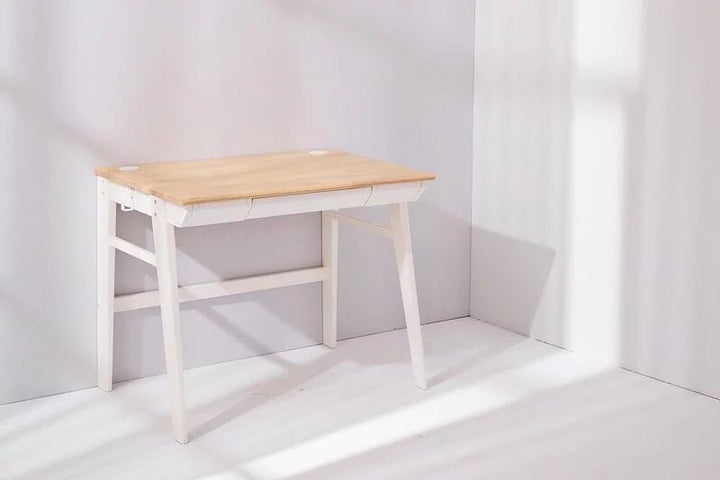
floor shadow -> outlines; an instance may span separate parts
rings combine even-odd
[[[249,386],[217,398],[212,402],[193,410],[193,416],[206,410],[216,410],[215,405],[225,405],[235,397],[241,400],[219,414],[192,428],[190,433],[192,438],[203,436],[232,421],[246,414],[255,408],[295,389],[299,389],[303,384],[344,363],[360,364],[364,367],[386,365],[407,365],[408,382],[410,382],[411,365],[408,348],[403,340],[403,349],[393,347],[397,342],[396,335],[405,335],[405,330],[399,330],[390,335],[373,335],[340,342],[335,349],[329,349],[319,358],[307,364],[297,365],[277,355],[270,355],[263,357],[280,368],[283,372],[270,380]],[[519,337],[513,337],[498,343],[496,339],[492,344],[471,344],[460,338],[450,344],[444,342],[440,343],[428,342],[426,346],[428,356],[441,356],[460,348],[469,349],[474,353],[460,362],[431,377],[428,384],[432,388],[456,376],[480,362],[512,351],[515,347],[531,340]],[[233,337],[239,339],[244,344],[263,352],[266,347],[211,306],[198,306],[204,317]],[[377,354],[371,357],[366,356],[366,351],[369,341]],[[533,354],[525,358],[512,358],[513,362],[530,360]],[[494,362],[500,368],[504,368],[504,363]]]

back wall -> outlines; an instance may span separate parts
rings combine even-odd
[[[425,323],[468,315],[472,149],[473,47],[473,2],[387,1],[340,2],[321,0],[223,2],[167,1],[43,2],[0,2],[0,222],[0,404],[95,385],[95,182],[92,169],[101,165],[163,161],[312,148],[336,148],[436,172],[438,178],[411,210],[421,317]],[[181,312],[187,368],[321,343],[321,298],[318,284],[187,304]],[[178,231],[179,277],[182,285],[320,264],[320,218],[316,213]],[[340,228],[339,334],[345,338],[398,328],[404,324],[391,244],[366,232]],[[116,381],[164,372],[158,308],[116,315]],[[157,288],[153,269],[118,253],[117,293],[127,293]],[[119,235],[151,248],[149,219],[130,212],[119,217]],[[384,208],[363,213],[377,220],[385,220]]]

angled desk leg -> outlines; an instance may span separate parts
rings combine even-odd
[[[107,189],[107,182],[103,179],[98,178],[97,185],[97,337],[98,387],[105,391],[112,391],[113,366],[114,292],[115,248],[111,246],[110,239],[116,235],[116,203],[110,199]]]
[[[156,258],[165,356],[169,383],[171,414],[175,441],[186,444],[188,440],[184,399],[182,341],[180,329],[175,236],[175,227],[166,221],[166,203],[159,199],[155,199],[155,212],[152,218],[153,234]]]
[[[414,265],[407,203],[389,205],[390,213],[391,227],[402,297],[414,376],[415,384],[419,389],[427,389],[424,362],[424,352],[415,279]]]
[[[337,264],[338,242],[338,220],[334,216],[332,211],[322,211],[322,265],[326,269],[325,278],[322,283],[323,321],[323,343],[330,348],[335,348],[337,341]]]

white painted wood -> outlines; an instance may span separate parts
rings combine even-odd
[[[284,287],[324,281],[328,274],[328,270],[323,267],[310,268],[235,279],[184,286],[178,288],[178,299],[180,303],[198,300],[207,299]],[[121,312],[157,306],[160,305],[159,292],[156,290],[118,296],[115,297],[115,312]]]
[[[408,210],[407,203],[400,203],[389,206],[393,236],[393,240],[402,296],[415,384],[418,388],[427,389],[427,384],[424,363],[424,352],[415,279],[414,264]]]
[[[168,221],[179,227],[187,227],[231,222],[275,216],[375,205],[413,201],[418,199],[422,191],[423,182],[409,182],[409,183],[385,185],[354,189],[277,197],[246,199],[229,202],[220,202],[204,205],[196,205],[187,207],[168,204]],[[136,202],[139,195],[136,191]]]
[[[187,220],[193,208],[189,207],[181,206],[170,203],[165,203],[166,213],[166,221],[172,225],[178,227],[184,227]],[[151,197],[154,203],[157,197]]]
[[[321,240],[322,246],[322,263],[324,268],[327,269],[327,275],[323,282],[322,290],[323,310],[323,343],[330,348],[335,348],[337,341],[337,264],[338,242],[338,222],[334,212],[328,211],[322,211],[322,226]]]
[[[115,250],[110,244],[110,238],[115,237],[116,225],[116,203],[110,200],[107,190],[108,182],[98,177],[97,186],[97,365],[98,387],[106,392],[112,390],[114,314],[113,310],[115,265]]]
[[[372,187],[372,192],[365,205],[368,206],[373,206],[408,202],[417,200],[422,192],[423,188],[423,182],[408,182],[383,185],[376,185]]]
[[[188,207],[175,206],[178,210],[176,217],[180,227],[188,227],[241,221],[246,219],[252,206],[252,199],[243,199],[234,201],[195,205]],[[180,218],[182,214],[181,209],[186,209],[187,213],[186,217]]]
[[[122,186],[110,183],[108,183],[109,188],[112,189],[112,194],[111,192],[112,199],[122,207],[127,208],[134,209],[134,192],[132,189]]]
[[[107,192],[111,200],[131,210],[135,210],[148,215],[153,215],[154,202],[152,197],[124,186],[107,182]]]
[[[175,227],[167,222],[165,203],[161,200],[157,200],[155,214],[152,219],[154,242],[157,261],[157,270],[165,355],[170,393],[170,404],[174,437],[180,444],[188,441],[184,400],[182,342],[180,327],[175,238]]]
[[[107,192],[111,200],[125,207],[125,211],[133,210],[150,216],[154,215],[156,201],[160,200],[155,197],[141,192],[136,191],[124,186],[107,182]],[[192,209],[191,207],[185,207],[168,203],[166,205],[166,218],[169,223],[175,226],[180,227],[184,225]]]
[[[371,206],[414,201],[418,199],[423,190],[423,182],[409,182],[398,184],[380,185],[372,187],[278,197],[261,198],[185,206],[166,203],[166,218],[169,223],[177,227],[189,227],[225,223],[275,216],[367,206]],[[108,193],[111,199],[123,206],[126,211],[133,210],[152,216],[157,198],[120,185],[108,184]]]
[[[110,245],[116,249],[121,251],[133,257],[155,266],[156,264],[156,259],[155,254],[123,239],[113,235],[109,240]]]
[[[422,182],[388,185],[356,189],[188,206],[173,205],[157,198],[117,185],[110,185],[102,178],[98,182],[98,245],[106,247],[98,249],[98,331],[99,385],[106,390],[112,389],[112,317],[114,311],[125,311],[161,305],[165,355],[170,393],[170,403],[174,437],[179,443],[186,443],[188,439],[184,401],[182,343],[179,318],[179,303],[321,281],[323,285],[323,344],[335,348],[337,341],[337,283],[338,221],[344,222],[393,239],[402,294],[415,383],[419,388],[426,389],[423,348],[415,282],[407,206],[406,202],[417,200],[423,191]],[[322,267],[178,287],[174,228],[197,226],[316,211],[322,211]],[[114,297],[112,279],[115,248],[157,267],[159,290]],[[115,236],[115,203],[123,205],[125,210],[135,210],[152,216],[155,254]],[[348,215],[339,213],[336,209],[390,204],[391,228]]]
[[[301,213],[323,211],[364,206],[372,191],[371,187],[363,188],[306,194],[281,197],[274,197],[253,199],[252,207],[247,218],[249,219]]]
[[[353,216],[338,212],[331,212],[331,215],[336,219],[345,223],[359,227],[380,235],[392,238],[393,234],[391,229],[385,226],[373,223]]]
[[[422,195],[424,193],[426,182],[420,182],[420,185],[414,197],[408,201],[414,202],[419,200],[419,199]]]

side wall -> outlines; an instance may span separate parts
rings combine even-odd
[[[720,398],[720,214],[720,137],[716,129],[720,122],[720,64],[713,46],[720,41],[720,3],[700,0],[583,0],[571,1],[477,0],[476,12],[472,315],[553,344],[589,354],[666,381]]]

